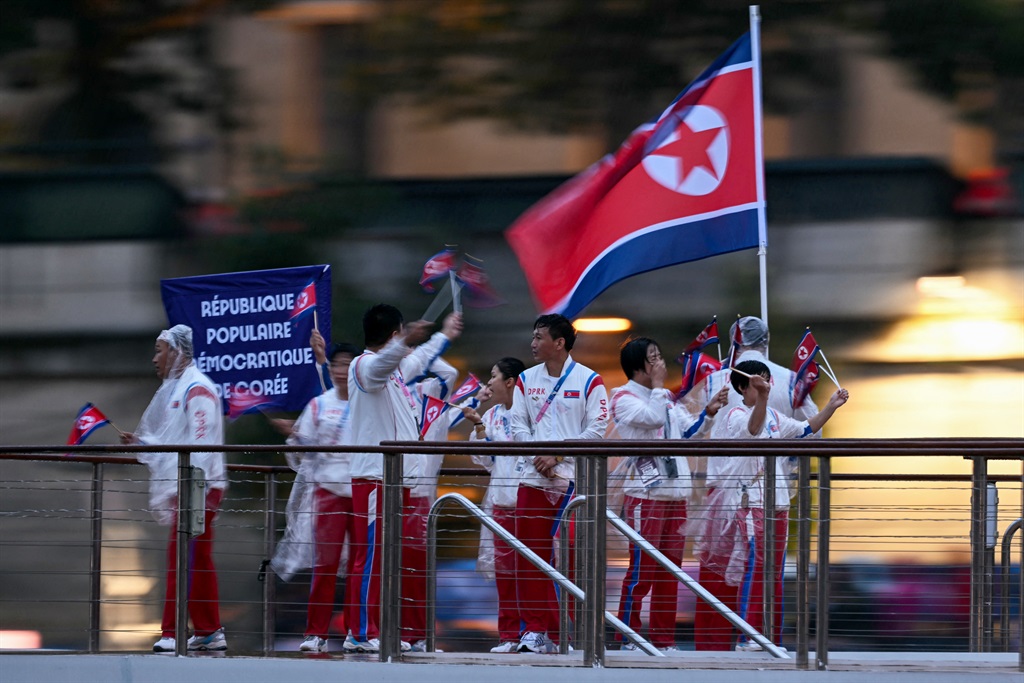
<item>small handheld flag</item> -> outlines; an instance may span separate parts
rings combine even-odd
[[[85,404],[78,413],[68,438],[67,445],[81,445],[94,431],[107,424],[110,424],[110,420],[96,407],[91,402]]]
[[[803,365],[813,362],[815,357],[819,352],[820,348],[809,328],[807,328],[803,336],[794,353],[791,368],[795,372],[800,372]]]
[[[432,293],[437,291],[435,283],[447,277],[449,272],[455,269],[456,265],[457,252],[455,247],[449,246],[433,256],[425,263],[419,283],[425,292]]]
[[[682,383],[679,394],[680,397],[684,396],[708,376],[722,368],[722,363],[712,357],[698,351],[691,354],[684,354],[685,358]]]
[[[427,396],[423,402],[422,410],[420,436],[420,440],[423,440],[433,423],[450,408],[451,405],[433,396]]]
[[[719,334],[716,316],[687,347],[683,351],[681,355],[677,358],[677,362],[684,362],[687,355],[697,351],[701,351],[708,346],[719,343]]]
[[[800,407],[814,388],[819,380],[819,366],[815,361],[810,360],[801,366],[800,370],[795,372],[792,376],[791,384],[792,402],[792,406],[795,410]]]
[[[840,386],[823,352],[808,327],[794,353],[791,368],[793,375],[791,382],[792,404],[794,408],[800,407],[819,380],[819,373],[823,370],[815,361],[815,357],[820,354],[827,370],[823,371],[838,387]]]
[[[739,354],[739,347],[742,346],[743,341],[742,332],[738,323],[734,325],[734,330],[730,347],[728,360],[725,366],[731,368],[735,366],[737,358]]]
[[[272,403],[271,399],[263,395],[258,395],[247,389],[240,389],[237,387],[233,387],[230,392],[228,399],[228,415],[229,419],[234,420],[243,415],[251,413],[258,410],[262,412],[264,407]]]
[[[467,254],[459,268],[456,275],[459,282],[463,285],[465,302],[469,306],[479,308],[486,308],[498,306],[505,303],[493,288],[486,273],[483,268],[482,261]]]
[[[457,404],[480,391],[482,387],[478,379],[471,372],[467,378],[453,393],[450,398],[450,403]]]
[[[315,313],[316,305],[316,296],[315,281],[310,281],[299,293],[296,297],[294,306],[289,317],[291,321],[311,311]]]

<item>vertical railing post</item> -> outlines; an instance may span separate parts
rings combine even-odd
[[[189,564],[192,498],[192,472],[190,452],[183,451],[178,453],[178,473],[176,547],[176,587],[175,596],[176,604],[175,651],[177,656],[187,656]]]
[[[274,572],[266,564],[261,573],[263,580],[262,600],[263,604],[263,626],[262,643],[263,655],[268,656],[274,649],[276,610],[276,581]],[[274,472],[267,472],[264,476],[265,497],[264,530],[264,536],[265,558],[269,561],[274,556],[276,545],[276,516],[277,482]]]
[[[1018,669],[1024,673],[1024,531],[1020,531],[1020,536],[1021,540],[1020,545],[1021,550],[1018,560],[1018,613],[1019,617],[1018,622]],[[1021,511],[1021,519],[1024,520],[1024,462],[1022,462],[1021,475],[1020,501]]]
[[[93,474],[91,490],[91,544],[90,567],[90,610],[89,653],[96,653],[99,649],[101,617],[102,542],[103,486],[103,463],[97,462],[93,464]]]
[[[432,506],[429,513],[427,523],[425,579],[426,587],[426,595],[425,636],[427,653],[436,651],[436,622],[437,564],[437,528],[439,512],[439,508]],[[492,543],[497,544],[496,535]],[[481,529],[485,528],[481,524]]]
[[[586,496],[577,491],[577,495],[563,508],[559,528],[558,569],[569,578],[572,579],[565,570],[572,562],[570,548],[577,550],[581,547],[580,539],[572,537],[568,530],[570,526],[577,530],[577,537],[583,526],[579,524],[569,524],[578,508],[586,502]],[[572,596],[569,591],[558,587],[559,605],[559,634],[572,634],[572,623],[579,625],[584,621],[583,603]],[[559,654],[568,654],[569,637],[562,638],[559,644]],[[579,485],[582,480],[578,470],[575,482]],[[570,620],[570,608],[574,610],[574,618]],[[581,647],[579,640],[576,646]],[[579,567],[577,562],[577,572]]]
[[[819,510],[817,548],[817,565],[816,610],[817,621],[816,636],[816,670],[828,670],[830,586],[829,551],[830,537],[831,457],[822,455],[819,459]]]
[[[762,593],[763,603],[763,616],[762,625],[754,624],[755,628],[760,626],[765,637],[774,643],[776,642],[774,627],[775,619],[775,554],[774,550],[776,542],[775,522],[776,518],[776,499],[777,495],[776,484],[777,456],[767,456],[765,460],[764,504],[763,517],[765,527],[764,532],[763,589]]]
[[[809,668],[809,589],[811,493],[810,484],[810,456],[801,456],[799,462],[797,515],[797,569],[796,600],[796,668],[805,670]]]
[[[984,547],[983,578],[983,652],[993,652],[994,632],[994,590],[995,574],[994,570],[995,556],[998,534],[998,491],[995,482],[987,482],[986,490]]]
[[[583,601],[573,601],[565,589],[557,588],[560,596],[564,595],[570,606],[574,606],[574,614],[573,623],[577,640],[576,647],[588,653],[589,641],[593,628],[590,622],[593,615],[591,607],[589,588],[589,576],[593,557],[590,545],[592,541],[589,534],[591,493],[590,473],[587,460],[582,456],[575,456],[575,477],[576,493],[584,498],[582,516],[578,511],[575,516],[574,533],[565,536],[573,539],[575,557],[573,564],[558,568],[568,579],[582,588],[586,596]],[[566,624],[566,631],[561,634],[559,653],[567,655],[571,628]],[[573,516],[563,514],[564,523],[568,525]]]
[[[401,619],[401,563],[403,482],[403,455],[399,453],[383,453],[383,515],[381,521],[381,571],[380,662],[399,660],[401,653],[400,623]]]
[[[584,661],[595,667],[604,667],[605,661],[604,626],[606,567],[607,458],[601,454],[585,458],[584,463],[587,474],[586,533],[589,555],[583,564],[587,566],[584,590],[586,595],[587,629],[584,645]]]
[[[984,635],[984,606],[985,600],[984,581],[986,495],[987,481],[986,460],[981,457],[973,457],[972,464],[970,515],[970,531],[971,561],[970,580],[971,584],[969,649],[971,653],[983,651]]]

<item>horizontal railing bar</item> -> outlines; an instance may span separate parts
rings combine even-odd
[[[943,482],[954,483],[971,481],[971,474],[915,474],[833,473],[830,478],[834,481],[900,482]],[[0,446],[0,461],[17,461],[140,465],[135,461],[120,457],[79,455],[59,455],[8,453]],[[228,470],[234,472],[290,474],[295,471],[285,465],[268,465],[228,464]],[[490,477],[489,473],[481,467],[443,467],[438,474],[442,476],[471,476]],[[1018,483],[1022,479],[1019,475],[989,474],[987,480],[999,483]],[[309,452],[308,449],[281,446],[279,452]],[[811,473],[811,481],[817,481],[818,473]],[[530,454],[540,454],[532,450]],[[316,452],[322,452],[327,449],[321,449]]]
[[[553,442],[501,442],[459,441],[437,442],[384,442],[377,446],[303,446],[285,447],[278,445],[213,445],[181,444],[174,445],[0,446],[0,454],[71,453],[75,454],[173,452],[278,453],[284,450],[295,453],[316,452],[339,453],[462,453],[555,454],[613,456],[627,452],[632,455],[662,452],[666,450],[677,452],[694,452],[705,455],[730,455],[734,454],[785,455],[808,450],[821,457],[912,455],[944,455],[1024,458],[1024,438],[933,438],[929,439],[822,439],[788,440],[761,439],[741,440],[718,439],[702,440],[588,440]]]

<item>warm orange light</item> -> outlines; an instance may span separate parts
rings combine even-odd
[[[941,296],[948,296],[955,295],[961,291],[966,286],[966,279],[962,276],[924,276],[917,279],[916,284],[917,291],[924,295]]]
[[[42,640],[41,635],[38,631],[22,630],[0,630],[0,650],[27,650],[40,649],[42,646]]]
[[[632,327],[632,322],[626,318],[616,317],[608,317],[604,318],[579,318],[572,323],[578,332],[607,333],[622,332],[628,330]]]

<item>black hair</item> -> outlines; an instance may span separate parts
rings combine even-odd
[[[757,360],[748,360],[738,363],[734,368],[740,372],[730,372],[730,380],[733,387],[738,393],[742,393],[749,385],[749,378],[740,373],[745,373],[751,376],[760,375],[769,381],[771,377],[771,372],[767,365]]]
[[[328,362],[333,362],[334,357],[340,354],[346,354],[350,355],[352,359],[360,355],[360,350],[354,345],[350,343],[342,342],[341,343],[333,344],[329,349],[327,355]]]
[[[366,311],[363,317],[363,328],[366,347],[375,347],[383,345],[391,338],[392,334],[400,330],[404,321],[401,312],[393,306],[386,304],[377,304]]]
[[[497,361],[495,364],[504,379],[517,378],[526,368],[525,364],[517,358],[511,357],[504,357]]]
[[[646,367],[648,348],[653,345],[660,350],[659,345],[651,339],[646,337],[628,338],[620,347],[620,363],[624,373],[628,379],[632,379],[636,372],[643,371]]]
[[[554,341],[560,338],[565,339],[565,347],[566,351],[570,351],[573,347],[576,339],[576,330],[570,321],[564,316],[560,314],[546,314],[537,318],[534,325],[534,330],[543,327],[548,329],[549,334]]]

